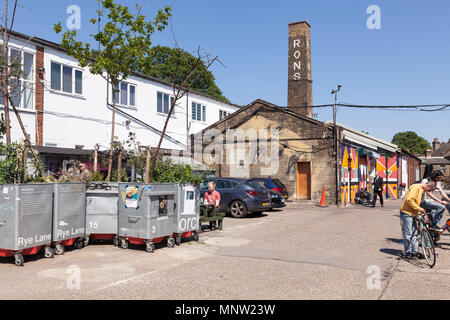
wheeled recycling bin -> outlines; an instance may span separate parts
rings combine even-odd
[[[86,183],[55,183],[53,190],[53,219],[52,242],[57,255],[63,254],[66,246],[74,245],[78,249],[82,248],[85,236],[86,214]]]
[[[53,184],[5,184],[0,186],[0,256],[6,257],[10,256],[14,256],[16,265],[21,266],[24,262],[23,255],[35,255],[44,245],[45,249],[45,257],[49,258],[54,256],[54,251],[51,247],[52,231]]]
[[[160,184],[119,183],[119,216],[118,220],[119,228],[119,243],[122,248],[128,248],[128,243],[137,244],[145,244],[147,252],[154,252],[155,244],[163,241],[167,241],[167,246],[174,247],[175,241],[173,234],[174,216],[177,192],[177,184],[172,183]]]
[[[199,227],[200,211],[200,187],[189,183],[179,183],[175,186],[177,187],[176,203],[174,221],[174,236],[176,244],[180,245],[182,238],[188,238],[192,237],[197,242],[199,238],[198,231]]]
[[[100,239],[104,240],[109,239],[114,239],[114,245],[118,245],[117,231],[118,233],[118,183],[113,183],[91,183],[87,186],[86,193],[86,230],[85,245],[89,244],[89,239]]]

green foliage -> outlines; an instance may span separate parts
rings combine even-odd
[[[175,79],[175,84],[180,85],[182,80],[187,78],[193,67],[198,63],[199,59],[186,51],[178,48],[171,48],[163,46],[156,46],[151,49],[150,55],[145,58],[143,63],[138,67],[138,71],[148,75],[172,83]],[[185,88],[190,86],[194,90],[203,93],[221,100],[230,104],[230,102],[223,94],[216,84],[215,79],[211,71],[207,70],[207,66],[202,62],[201,67],[196,69],[190,78],[191,80],[198,79],[193,83],[185,82]],[[196,77],[201,74],[202,76]]]
[[[6,126],[3,112],[0,117],[0,140],[3,140],[4,135],[5,137],[6,130]],[[0,90],[0,95],[2,94]]]
[[[397,145],[402,149],[407,150],[414,154],[424,154],[427,148],[431,148],[429,142],[412,131],[407,131],[405,132],[400,132],[395,134],[391,142]]]
[[[23,171],[24,173],[23,158],[24,146],[19,144],[13,143],[6,145],[0,143],[0,152],[2,159],[0,159],[0,184],[9,183],[16,183],[20,182]]]
[[[101,181],[105,181],[105,177],[106,178],[104,174],[98,171],[96,172],[92,172],[91,175],[90,181],[101,182]]]
[[[191,169],[189,165],[178,164],[174,163],[170,158],[163,160],[159,159],[156,163],[154,177],[153,182],[190,182],[195,184],[199,184],[204,181],[208,173],[206,172],[199,174],[193,174]]]
[[[120,182],[127,182],[128,180],[128,176],[127,176],[125,168],[122,168],[121,171],[121,178]],[[117,182],[118,174],[118,170],[113,170],[111,176],[111,181],[116,182]]]
[[[103,75],[105,71],[111,84],[116,84],[129,76],[132,71],[137,69],[137,66],[143,63],[145,58],[149,55],[152,43],[151,36],[156,30],[161,31],[168,25],[168,19],[171,15],[171,8],[167,6],[163,10],[159,10],[153,21],[146,21],[146,17],[140,13],[143,7],[136,5],[137,14],[132,14],[127,6],[119,5],[113,0],[98,0],[101,6],[101,10],[97,10],[97,17],[90,20],[91,23],[100,27],[98,32],[92,35],[99,45],[100,49],[92,49],[90,44],[81,42],[76,40],[77,34],[76,30],[69,30],[64,33],[62,37],[61,46],[66,49],[69,55],[77,59],[81,67],[88,67],[92,74]],[[62,32],[61,22],[55,24],[53,29],[58,34]]]

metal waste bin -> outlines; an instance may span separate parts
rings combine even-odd
[[[86,193],[86,232],[85,245],[89,244],[89,239],[99,239],[103,240],[114,239],[114,245],[118,245],[118,240],[117,236],[118,228],[118,183],[91,183],[87,186]]]
[[[188,238],[192,237],[197,242],[199,238],[198,229],[199,229],[200,209],[200,187],[190,183],[177,183],[177,189],[176,204],[174,220],[174,236],[176,244],[180,245],[182,238]]]
[[[14,256],[16,265],[21,266],[24,262],[23,255],[33,255],[39,252],[43,245],[45,248],[45,257],[49,258],[54,256],[54,251],[51,247],[52,225],[53,184],[6,184],[0,186],[0,256],[5,257]]]
[[[147,252],[154,252],[155,244],[167,240],[167,247],[174,247],[175,243],[173,236],[174,215],[177,191],[177,184],[158,184],[119,183],[119,217],[118,221],[119,227],[119,240],[121,248],[127,248],[129,243],[136,244],[145,244]]]
[[[65,246],[69,246],[74,245],[76,249],[81,249],[83,245],[83,241],[85,237],[86,213],[86,183],[55,183],[53,191],[53,223],[52,240],[56,254],[63,254],[65,250]]]

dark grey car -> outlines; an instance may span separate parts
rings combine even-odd
[[[216,190],[220,193],[221,197],[219,208],[220,212],[224,212],[235,218],[242,218],[246,217],[248,213],[258,214],[271,209],[271,200],[266,189],[254,182],[253,183],[246,179],[238,178],[208,178],[200,185],[201,193],[201,198],[203,198],[206,191],[208,191],[208,183],[213,180],[216,184]]]

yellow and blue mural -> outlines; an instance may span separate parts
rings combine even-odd
[[[349,200],[349,192],[350,194],[350,202],[354,202],[354,198],[356,193],[359,189],[359,167],[358,148],[353,147],[349,145],[342,144],[341,149],[341,166],[342,170],[341,181],[341,204],[346,205]],[[350,191],[349,188],[349,178],[350,180]]]

